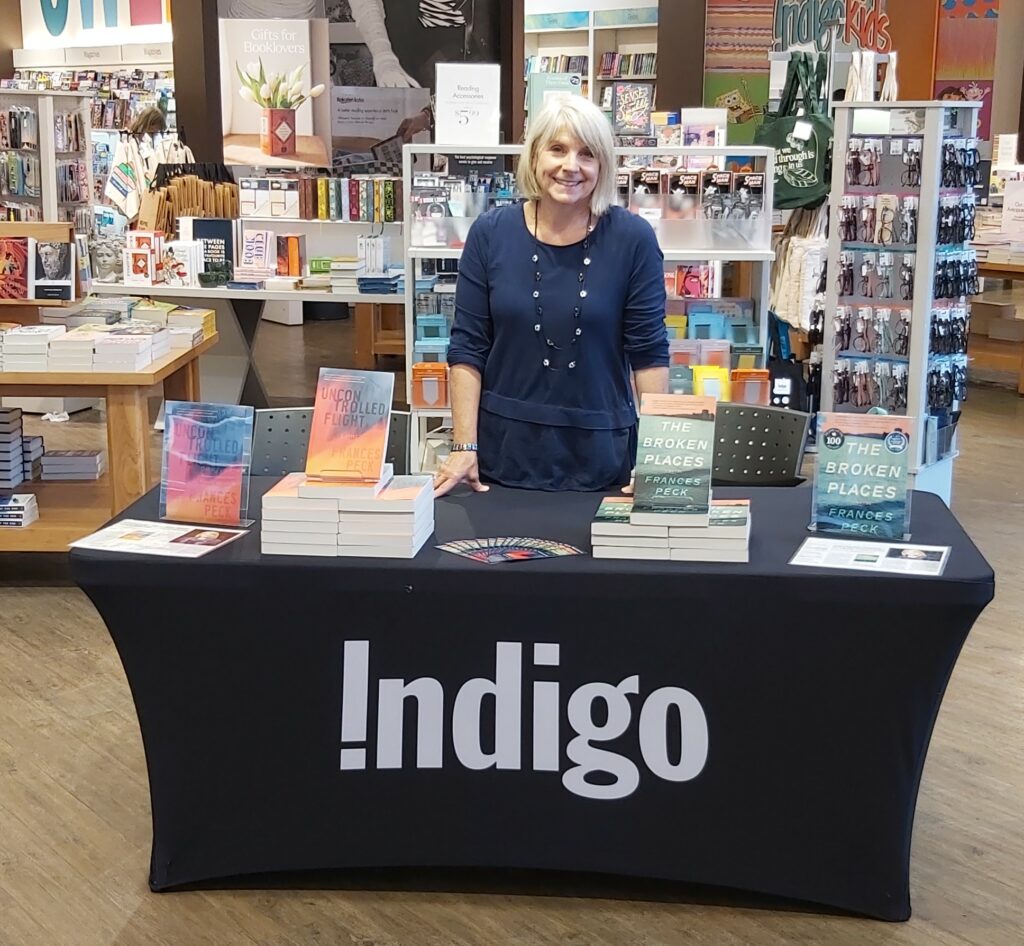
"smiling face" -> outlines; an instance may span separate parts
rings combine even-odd
[[[536,176],[543,198],[565,205],[587,206],[597,183],[600,167],[599,161],[590,148],[563,129],[538,149],[536,160]]]

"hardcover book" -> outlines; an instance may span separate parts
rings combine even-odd
[[[30,237],[8,237],[0,239],[0,299],[28,299],[30,286],[30,252],[34,260],[34,249],[30,244]]]
[[[688,395],[659,395],[643,394],[639,424],[634,500],[630,521],[637,525],[663,525],[706,527],[709,521],[714,443],[716,403],[714,398]]]
[[[167,401],[162,457],[160,497],[160,517],[192,522],[228,525],[243,523],[247,509],[249,472],[252,452],[253,407],[220,404]]]
[[[318,383],[310,432],[306,468],[306,475],[313,479],[353,481],[367,483],[379,481],[382,475],[390,425],[390,414],[393,396],[394,375],[390,373],[326,368],[321,368]]]
[[[613,130],[616,135],[649,135],[651,130],[651,114],[654,102],[654,85],[646,83],[614,82],[613,87],[612,103],[613,121]]]
[[[607,496],[602,499],[591,525],[591,537],[629,537],[663,539],[668,536],[668,527],[664,525],[639,526],[629,523],[633,505],[633,498],[628,496]]]
[[[178,220],[182,240],[198,240],[203,246],[203,270],[208,275],[202,284],[207,285],[223,285],[229,280],[233,278],[235,262],[235,221],[223,218],[184,218]]]
[[[810,528],[818,532],[878,539],[909,539],[910,525],[910,493],[908,489],[908,474],[912,453],[911,431],[915,422],[908,417],[885,415],[858,415],[843,413],[820,413],[818,419],[818,457]]]

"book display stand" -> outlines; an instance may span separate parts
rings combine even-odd
[[[950,499],[958,419],[966,394],[969,297],[977,292],[978,264],[970,242],[974,235],[974,185],[981,172],[976,135],[979,102],[902,102],[894,103],[836,103],[823,354],[822,409],[827,412],[882,412],[910,417],[910,486]]]
[[[615,148],[620,174],[628,182],[619,200],[652,224],[664,255],[667,281],[674,275],[677,292],[669,294],[669,317],[684,295],[709,295],[706,283],[698,294],[685,279],[688,274],[721,287],[721,266],[727,262],[751,264],[736,275],[736,295],[754,299],[753,312],[737,312],[731,325],[743,325],[743,344],[733,348],[746,351],[753,364],[733,367],[762,367],[768,341],[766,316],[771,260],[771,214],[774,167],[773,148],[737,147]],[[413,416],[410,431],[410,467],[413,472],[429,469],[442,458],[432,432],[451,421],[445,380],[439,366],[445,362],[450,321],[454,314],[454,276],[467,234],[476,217],[495,206],[518,199],[512,188],[514,162],[523,149],[519,145],[483,146],[431,145],[406,145],[403,152],[403,181],[404,211],[407,392]],[[753,206],[745,195],[706,201],[702,191],[686,196],[660,190],[660,184],[689,162],[727,166],[733,153],[742,156],[744,169],[761,176],[763,189]],[[634,194],[631,184],[634,175],[651,172],[660,182]],[[449,157],[449,176],[429,171],[439,158]],[[508,187],[476,186],[474,181],[491,176]],[[469,170],[464,181],[451,171],[453,159]],[[431,463],[420,447],[430,443]],[[731,180],[747,171],[726,172]],[[698,300],[713,308],[714,297]],[[691,172],[700,184],[702,171]]]

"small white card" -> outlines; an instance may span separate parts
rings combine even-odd
[[[807,538],[790,561],[791,565],[837,569],[849,569],[883,573],[908,574],[927,576],[938,576],[942,574],[950,552],[950,547],[938,547],[899,543],[887,543],[820,538]]]

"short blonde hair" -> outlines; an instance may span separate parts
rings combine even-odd
[[[537,155],[563,132],[567,132],[590,149],[598,162],[597,182],[590,198],[590,207],[595,216],[601,216],[616,200],[614,144],[609,121],[601,110],[582,96],[572,95],[550,99],[537,116],[531,116],[522,154],[517,166],[517,182],[520,194],[529,199],[539,199],[542,192],[536,173]]]

